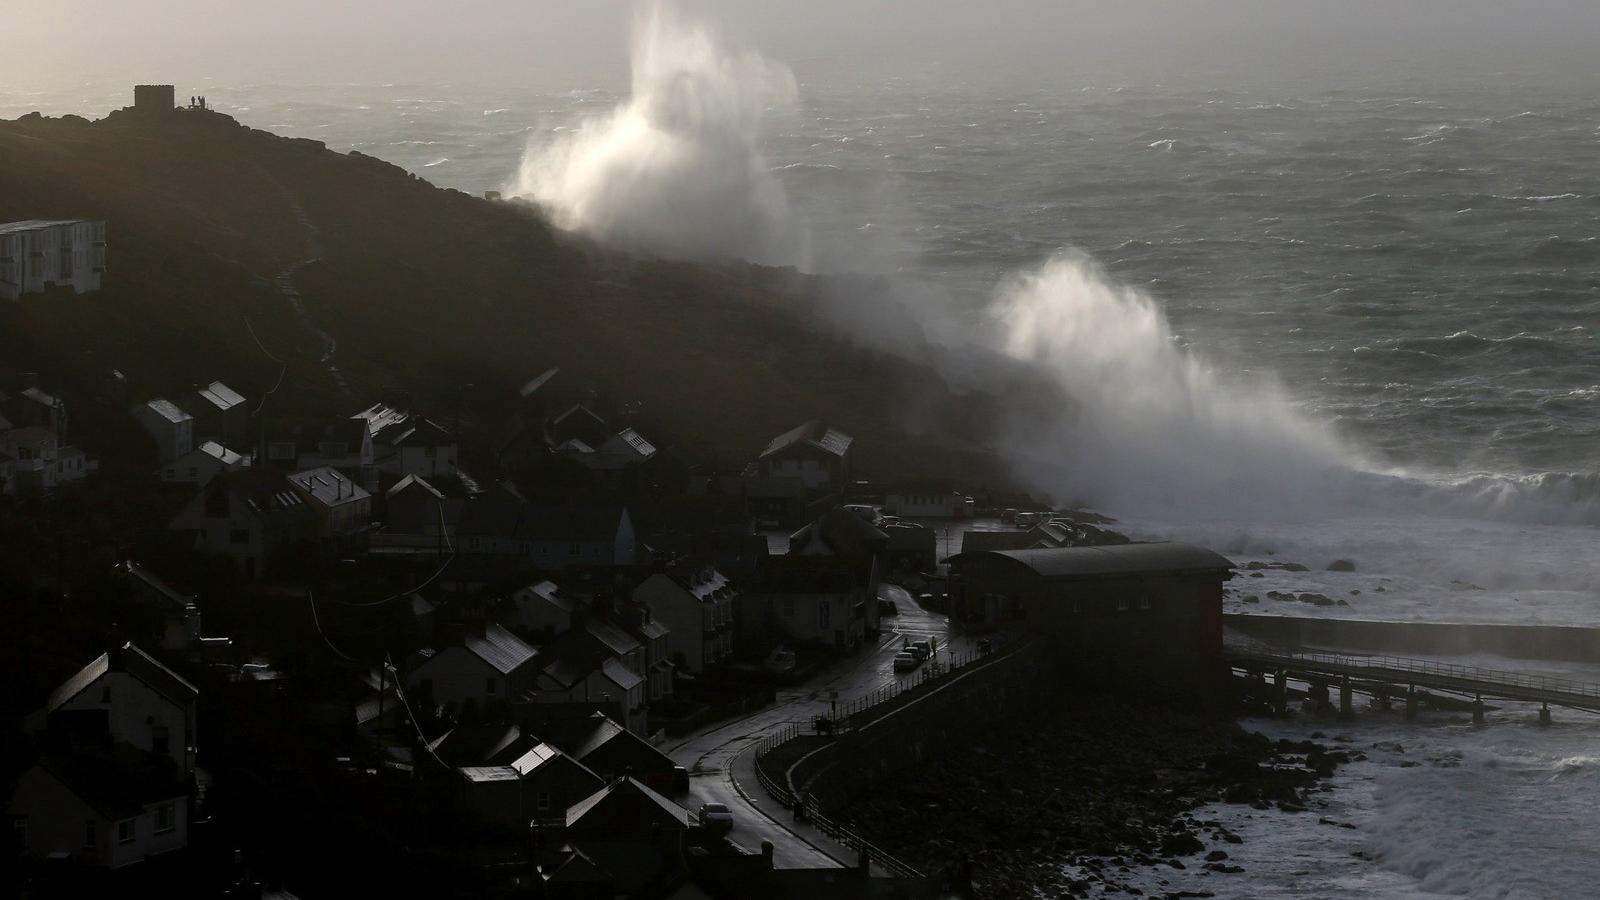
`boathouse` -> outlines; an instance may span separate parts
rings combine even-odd
[[[1031,632],[1048,633],[1073,651],[1087,655],[1136,652],[1176,658],[1221,657],[1223,582],[1232,576],[1233,563],[1208,549],[1180,543],[1138,543],[1108,546],[973,551],[949,557],[951,614],[970,625],[989,626],[1025,619]]]

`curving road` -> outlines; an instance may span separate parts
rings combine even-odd
[[[854,864],[854,856],[816,833],[803,834],[793,827],[792,814],[768,798],[755,779],[752,748],[766,736],[793,722],[808,723],[813,716],[829,712],[835,690],[837,703],[845,704],[914,673],[894,673],[891,660],[904,641],[937,636],[940,659],[952,643],[958,652],[968,650],[972,642],[958,635],[952,637],[947,616],[923,609],[904,589],[884,584],[879,596],[894,601],[900,614],[882,619],[878,642],[823,670],[803,685],[778,692],[776,704],[740,719],[717,723],[664,749],[690,773],[691,794],[686,803],[692,810],[707,802],[722,802],[733,812],[735,823],[729,838],[752,851],[763,841],[772,841],[776,868],[824,867]]]

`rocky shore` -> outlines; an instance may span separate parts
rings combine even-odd
[[[1202,867],[1223,876],[1244,872],[1229,860],[1228,847],[1243,840],[1219,823],[1194,816],[1195,808],[1219,801],[1306,815],[1323,780],[1355,755],[1309,742],[1274,741],[1240,729],[1224,711],[1198,713],[1181,703],[1089,691],[1060,697],[1042,709],[946,756],[905,770],[861,796],[843,814],[852,826],[896,855],[928,871],[936,871],[969,858],[979,897],[1138,895],[1146,892],[1130,884],[1137,869]],[[1207,896],[1190,891],[1167,896]]]

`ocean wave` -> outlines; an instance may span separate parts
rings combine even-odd
[[[430,168],[442,165],[451,161],[448,157],[442,157],[423,164],[423,168]]]

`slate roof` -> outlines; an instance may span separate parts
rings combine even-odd
[[[648,832],[654,829],[688,829],[688,811],[631,777],[622,777],[567,809],[567,829],[611,834]]]
[[[862,557],[870,555],[887,544],[888,536],[875,526],[841,507],[835,507],[790,536],[790,554],[812,555],[829,553],[850,557]]]
[[[559,373],[559,367],[552,367],[536,377],[524,383],[519,392],[522,397],[529,397],[535,393]]]
[[[601,670],[606,677],[618,685],[624,692],[632,690],[643,682],[643,678],[630,670],[615,657],[604,659],[601,665]]]
[[[126,672],[178,706],[185,707],[199,695],[197,688],[130,642],[119,648],[102,654],[56,688],[47,698],[44,708],[46,712],[53,712],[77,696],[108,671]]]
[[[759,457],[764,459],[797,447],[811,447],[840,458],[846,454],[853,440],[851,436],[831,427],[823,420],[813,419],[774,438]]]
[[[535,657],[537,650],[497,623],[487,623],[483,635],[469,634],[464,641],[465,647],[498,671],[507,676]]]
[[[127,575],[139,585],[146,589],[147,593],[161,605],[166,605],[181,611],[193,604],[194,598],[178,591],[146,569],[129,560],[116,565],[115,569]]]
[[[621,629],[609,623],[592,619],[586,623],[586,631],[610,650],[620,656],[640,649],[641,644]]]
[[[1046,578],[1097,577],[1142,574],[1228,573],[1235,567],[1232,562],[1210,550],[1193,545],[1171,542],[1102,546],[966,552],[949,558],[947,562],[958,564],[981,558],[1001,558],[1025,567]]]
[[[188,792],[175,776],[175,767],[168,761],[142,752],[128,744],[118,744],[108,751],[47,755],[39,760],[38,765],[94,810],[113,822],[135,817],[143,813],[146,805],[183,797]]]
[[[392,498],[408,489],[419,488],[441,501],[445,499],[445,495],[420,476],[413,474],[408,474],[391,487],[384,496]]]
[[[319,503],[329,507],[344,505],[371,497],[367,490],[329,465],[289,475],[289,482],[303,490]]]
[[[525,589],[535,595],[564,612],[571,613],[575,607],[574,601],[561,593],[560,589],[554,582],[546,580],[530,586]]]
[[[516,768],[508,766],[475,766],[471,767],[459,767],[458,771],[466,781],[475,783],[512,782],[520,780],[521,775]]]
[[[205,490],[225,490],[245,504],[248,509],[262,517],[284,514],[311,515],[310,510],[301,494],[296,491],[285,476],[271,467],[249,467],[220,473]]]
[[[218,412],[225,412],[245,402],[245,398],[219,380],[198,391],[198,396]]]
[[[54,227],[73,225],[91,221],[84,219],[72,219],[54,220],[30,219],[0,224],[0,234],[8,234],[33,231]]]
[[[192,416],[182,410],[171,402],[163,398],[156,398],[147,402],[145,406],[169,422],[176,424],[192,420]]]
[[[513,723],[459,724],[429,744],[429,749],[449,765],[505,765],[524,755],[534,740],[523,734],[519,726]]]
[[[226,466],[236,466],[243,460],[242,455],[229,449],[215,441],[206,441],[197,448],[195,452],[200,452],[212,457]]]
[[[412,421],[389,442],[395,447],[441,447],[455,445],[456,437],[439,425],[426,418]]]
[[[377,403],[349,418],[363,422],[371,436],[376,439],[385,430],[406,423],[410,417],[409,413],[381,403]]]

